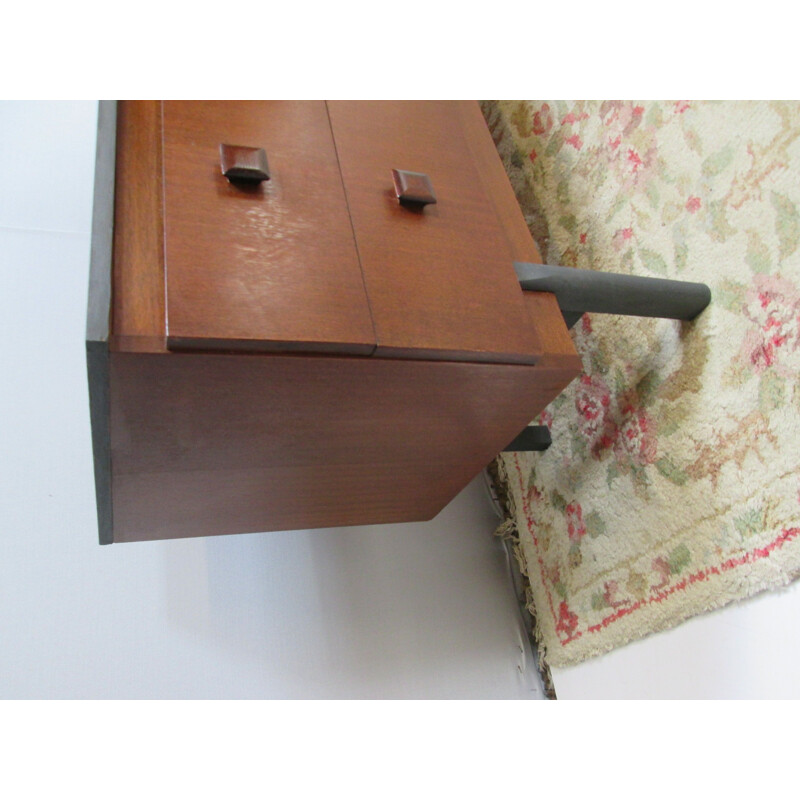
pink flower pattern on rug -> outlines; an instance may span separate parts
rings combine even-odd
[[[786,367],[786,362],[797,350],[800,343],[800,293],[793,283],[779,276],[758,275],[745,293],[744,316],[752,323],[743,340],[739,356],[742,361],[750,364],[755,372],[761,374],[771,368],[785,377],[791,375],[791,369]]]
[[[538,418],[552,430],[553,444],[546,453],[503,455],[497,465],[511,496],[542,646],[553,666],[572,664],[731,601],[786,583],[800,574],[800,295],[800,103],[486,101],[482,109],[546,262],[582,268],[701,281],[712,288],[712,305],[693,323],[586,314],[572,331],[585,371]]]

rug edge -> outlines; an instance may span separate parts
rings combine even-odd
[[[702,604],[699,610],[695,608],[679,609],[660,619],[654,611],[646,615],[649,629],[646,633],[631,632],[619,634],[598,644],[573,639],[570,651],[552,647],[552,641],[559,639],[554,627],[548,624],[550,618],[537,610],[548,603],[543,587],[535,584],[530,580],[528,545],[519,532],[521,524],[527,524],[524,515],[519,512],[505,463],[501,455],[492,464],[493,469],[489,473],[504,500],[504,511],[512,515],[513,529],[514,554],[518,561],[526,590],[527,609],[535,625],[533,632],[540,662],[547,671],[548,680],[552,682],[551,668],[567,668],[601,656],[629,644],[645,640],[655,634],[666,632],[693,618],[706,615],[736,605],[741,605],[766,592],[779,592],[800,579],[800,563],[786,573],[776,573],[765,565],[750,568],[747,575],[758,578],[739,597],[727,597],[723,594],[718,594],[709,602]],[[760,574],[773,572],[772,580]],[[800,561],[800,549],[796,560]]]

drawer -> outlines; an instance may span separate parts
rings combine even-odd
[[[448,102],[383,102],[331,101],[327,105],[377,337],[376,355],[387,357],[419,357],[433,359],[534,363],[541,353],[541,344],[530,321],[512,265],[514,259],[504,225],[496,210],[496,187],[477,166],[481,159],[499,160],[474,103]],[[432,184],[437,203],[414,208],[399,204],[391,175],[393,169],[427,174]],[[472,135],[480,125],[484,139]]]
[[[276,101],[242,102],[163,102],[164,219],[167,347],[173,350],[277,350],[369,354],[375,349],[376,341],[325,103]],[[265,149],[271,178],[259,184],[231,182],[222,173],[220,163],[220,144]]]

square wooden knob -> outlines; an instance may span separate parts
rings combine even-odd
[[[264,149],[226,144],[220,144],[220,152],[221,168],[224,176],[233,182],[259,183],[270,178],[267,157]]]
[[[429,204],[433,204],[437,202],[428,174],[401,170],[391,169],[396,194],[401,203],[406,203],[411,205],[422,206]]]

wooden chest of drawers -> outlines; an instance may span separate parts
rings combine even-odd
[[[217,534],[421,520],[433,517],[577,374],[580,366],[553,295],[521,292],[512,262],[540,260],[476,102],[155,102],[101,103],[87,346],[100,539],[103,543]],[[264,149],[269,178],[258,183],[230,179],[222,173],[220,145]],[[398,200],[392,170],[426,174],[437,201],[428,205]]]

